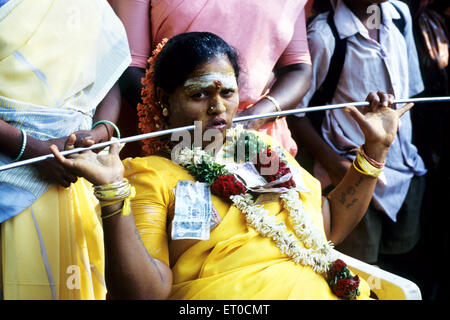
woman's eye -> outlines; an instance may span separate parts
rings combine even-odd
[[[191,98],[197,99],[201,99],[205,97],[206,96],[204,92],[198,92],[193,94],[192,93]]]
[[[233,95],[235,92],[235,90],[233,89],[224,89],[221,91],[221,95],[225,97],[229,97]]]

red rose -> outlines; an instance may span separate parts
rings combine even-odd
[[[266,168],[270,167],[274,164],[278,165],[280,161],[280,159],[276,153],[277,152],[272,151],[271,148],[267,148],[266,150],[262,150],[258,155],[258,160],[256,164],[255,165],[257,169]]]
[[[343,260],[339,259],[335,260],[332,264],[332,270],[336,271],[334,272],[338,272],[342,271],[343,268],[347,266],[345,262]]]
[[[223,198],[228,200],[233,195],[245,194],[246,190],[245,186],[240,182],[232,175],[228,174],[229,175],[223,175],[218,177],[211,186],[211,191],[215,194]]]
[[[349,286],[354,290],[358,288],[360,283],[360,279],[359,279],[358,275],[355,275],[355,276],[349,279]]]
[[[358,276],[357,275],[355,276],[350,278],[338,280],[334,286],[332,286],[332,290],[337,297],[348,299],[355,299],[359,294],[359,288],[358,290],[360,280]]]
[[[290,174],[291,172],[289,168],[284,161],[282,161],[275,151],[269,148],[268,147],[265,151],[261,151],[258,156],[258,162],[255,166],[266,179],[268,182],[272,182],[278,179],[287,174]],[[280,184],[276,187],[284,187],[288,188],[296,186],[294,181],[292,177],[290,180]],[[263,174],[262,168],[267,169],[264,172],[271,168],[271,171],[277,171]]]
[[[341,279],[336,282],[336,283],[332,288],[332,290],[337,297],[343,298],[347,297],[349,289],[349,280],[347,279]]]

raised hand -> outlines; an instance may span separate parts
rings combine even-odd
[[[399,119],[408,111],[412,108],[413,104],[410,103],[398,109],[392,109],[392,105],[394,97],[381,91],[370,93],[366,100],[371,104],[367,107],[364,107],[361,113],[357,108],[351,106],[344,109],[351,114],[361,129],[365,137],[364,147],[367,154],[377,160],[382,160],[386,155],[389,148],[394,141],[398,128]]]
[[[84,177],[94,185],[98,185],[109,184],[118,181],[122,181],[124,169],[119,156],[119,143],[115,143],[110,146],[109,153],[106,154],[102,153],[98,154],[90,150],[77,154],[70,155],[66,158],[59,152],[59,148],[55,145],[51,145],[50,149],[59,163],[76,175]],[[76,137],[73,133],[67,140],[65,150],[70,150],[75,147]],[[84,146],[89,146],[93,144],[94,140],[84,140]]]

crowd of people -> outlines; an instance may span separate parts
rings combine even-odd
[[[446,285],[439,272],[449,244],[445,210],[445,190],[450,178],[448,149],[450,134],[449,104],[395,104],[395,99],[449,95],[448,68],[450,5],[440,0],[298,0],[292,1],[218,0],[64,0],[54,1],[0,0],[0,165],[53,153],[56,158],[0,172],[0,297],[6,299],[374,299],[367,281],[350,273],[333,254],[335,250],[417,282],[425,299],[445,299]],[[192,131],[183,137],[190,141],[183,148],[168,135],[65,156],[59,152],[117,138],[190,125],[200,123],[200,132]],[[242,127],[232,125],[235,117],[368,100],[368,107],[355,107],[246,121]],[[203,138],[212,132],[221,148],[208,149],[212,140]],[[235,156],[243,149],[243,163]]]

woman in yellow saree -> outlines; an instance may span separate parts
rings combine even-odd
[[[90,151],[64,158],[54,145],[50,148],[62,164],[93,183],[96,196],[101,200],[105,249],[106,281],[110,298],[121,299],[337,299],[337,292],[323,271],[337,272],[341,267],[330,259],[330,242],[339,243],[357,223],[368,205],[384,159],[397,129],[398,119],[411,105],[395,111],[388,107],[393,97],[383,93],[369,95],[370,106],[363,114],[354,108],[347,109],[357,120],[366,138],[364,145],[365,158],[350,168],[345,178],[327,198],[322,198],[319,182],[300,167],[288,153],[278,150],[276,143],[263,136],[231,127],[238,104],[237,82],[239,71],[235,52],[220,38],[210,33],[194,32],[175,36],[168,41],[157,56],[151,58],[141,110],[141,127],[144,131],[188,125],[200,120],[201,131],[187,132],[179,144],[174,145],[173,141],[148,141],[145,150],[156,155],[119,161],[117,144],[112,146],[108,155],[97,155]],[[234,157],[226,156],[240,142],[259,146],[270,161],[256,162],[257,172],[234,167]],[[370,291],[365,281],[348,275],[352,286],[359,281],[358,295],[354,294],[351,298],[368,299]],[[225,145],[206,152],[210,146],[206,137],[214,132],[220,146],[226,137]],[[262,189],[251,181],[263,176],[273,182]],[[268,163],[277,165],[275,176],[263,171]],[[243,131],[250,139],[239,140]],[[197,148],[191,149],[192,137]],[[248,159],[244,158],[244,165],[249,165]],[[186,147],[179,146],[187,140]],[[221,161],[231,159],[230,164]],[[284,172],[279,180],[278,172]]]
[[[124,28],[108,4],[100,0],[11,0],[0,2],[0,165],[50,153],[48,147],[53,143],[63,148],[68,136],[75,132],[79,140],[88,137],[98,142],[110,139],[114,133],[113,127],[120,109],[120,92],[116,82],[131,60]],[[0,299],[105,299],[103,238],[98,201],[93,195],[91,184],[67,171],[56,162],[51,160],[39,164],[0,172],[0,221],[1,225],[0,254]]]

